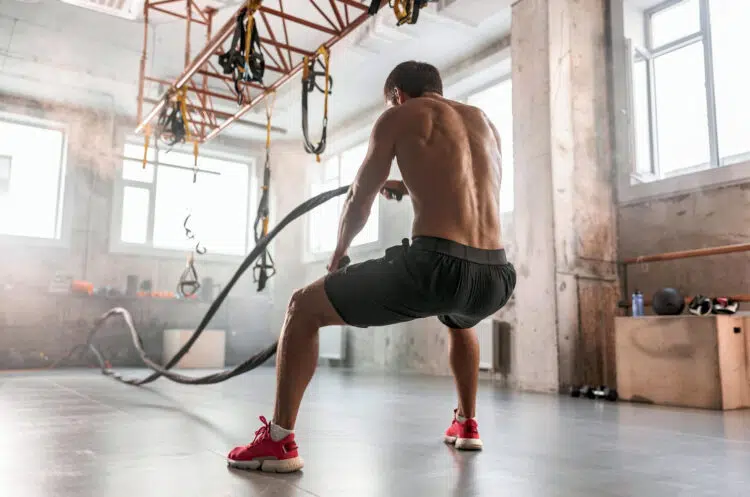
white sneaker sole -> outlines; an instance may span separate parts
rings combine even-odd
[[[271,459],[248,461],[238,461],[227,459],[228,466],[233,468],[245,470],[258,470],[271,473],[288,473],[301,470],[304,466],[304,461],[300,456],[294,458],[282,460]]]
[[[449,436],[445,436],[445,443],[454,445],[456,449],[461,450],[481,450],[483,447],[483,442],[479,439],[469,439],[453,437]]]

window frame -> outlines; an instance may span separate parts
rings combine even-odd
[[[378,209],[378,218],[377,229],[378,237],[376,241],[350,247],[348,251],[349,255],[354,257],[382,249],[384,245],[383,236],[383,219],[381,205],[381,196],[377,195],[371,209]],[[304,245],[302,259],[304,263],[322,262],[330,258],[334,250],[317,252],[310,249],[312,224],[308,218],[305,223],[304,238]],[[368,144],[369,138],[349,143],[337,149],[321,160],[320,169],[326,161],[335,157],[337,165],[337,175],[336,180],[339,186],[345,186],[341,184],[342,170],[341,158],[343,154],[364,144]],[[314,173],[308,172],[305,190],[308,199],[313,197],[313,186],[323,183],[322,179],[323,171],[315,167]],[[328,202],[337,200],[333,199]]]
[[[491,79],[483,84],[473,88],[469,91],[462,92],[456,100],[469,106],[469,101],[470,97],[484,92],[492,88],[509,81],[512,89],[512,73],[507,73],[500,77]],[[501,220],[507,217],[511,219],[515,212],[515,188],[513,185],[513,208],[508,211],[502,211],[500,205],[497,206],[501,217]],[[513,174],[513,178],[515,178],[515,163],[514,156],[512,162],[514,170]],[[513,122],[513,111],[511,107],[511,119]],[[506,156],[503,150],[503,161]],[[503,180],[505,179],[505,175],[503,175]],[[500,140],[503,140],[502,135]]]
[[[143,147],[144,141],[142,137],[127,136],[117,147],[118,153],[115,158],[117,164],[112,199],[112,207],[109,242],[109,253],[116,255],[145,256],[162,259],[184,259],[189,251],[178,249],[153,247],[153,236],[156,194],[158,185],[158,167],[185,168],[166,164],[155,164],[151,184],[123,178],[123,162],[127,159],[123,149],[126,144]],[[248,171],[247,230],[245,236],[245,254],[237,254],[213,253],[208,246],[208,253],[199,256],[202,261],[211,262],[229,262],[233,263],[246,257],[255,245],[253,227],[259,197],[258,158],[256,154],[243,155],[234,151],[218,150],[209,146],[202,146],[199,156],[247,165]],[[121,237],[124,189],[129,186],[149,190],[149,203],[146,239],[145,243],[133,243],[121,241]],[[171,149],[177,153],[192,154],[192,148],[185,146],[176,146]]]
[[[60,164],[59,168],[55,218],[55,235],[51,238],[35,236],[19,235],[0,232],[0,244],[7,246],[33,246],[63,248],[69,248],[71,244],[71,224],[73,220],[73,212],[74,206],[72,197],[74,193],[70,187],[70,171],[68,163],[69,139],[71,132],[71,125],[60,122],[31,116],[23,114],[21,109],[12,108],[8,111],[0,111],[0,121],[12,124],[60,132],[62,136],[59,158]]]
[[[722,158],[720,153],[715,90],[715,80],[710,10],[710,0],[698,0],[700,23],[700,31],[690,34],[659,47],[652,47],[652,16],[687,0],[666,0],[643,11],[643,25],[646,47],[634,47],[627,43],[628,68],[627,72],[628,104],[631,114],[635,111],[632,72],[638,54],[646,57],[648,85],[649,139],[652,176],[645,178],[639,175],[635,147],[636,128],[635,121],[631,116],[628,132],[631,141],[630,154],[626,173],[621,175],[619,202],[624,204],[693,191],[708,187],[715,187],[746,182],[750,179],[750,151]],[[656,128],[654,59],[698,42],[703,42],[705,92],[709,149],[709,162],[692,166],[686,166],[667,174],[661,174],[658,161],[658,133]],[[633,183],[633,179],[644,182]]]

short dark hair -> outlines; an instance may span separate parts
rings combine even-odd
[[[432,65],[424,62],[412,61],[401,62],[394,68],[386,80],[384,87],[384,95],[387,101],[395,103],[395,90],[399,89],[411,98],[415,98],[420,97],[429,92],[443,95],[443,83],[438,69]]]

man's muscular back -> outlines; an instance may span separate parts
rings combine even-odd
[[[499,214],[499,199],[501,179],[501,164],[500,139],[495,129],[480,109],[432,95],[411,99],[403,105],[391,109],[393,126],[388,126],[395,134],[395,152],[404,183],[412,199],[414,211],[413,236],[430,236],[444,238],[466,245],[484,249],[497,249],[503,247]]]

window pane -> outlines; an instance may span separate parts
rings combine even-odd
[[[377,242],[379,238],[379,217],[380,197],[376,197],[371,209],[370,215],[367,222],[362,230],[352,241],[352,247],[363,245],[369,243]]]
[[[168,167],[160,166],[157,170],[157,188],[155,197],[153,243],[154,247],[183,250],[191,250],[194,245],[186,238],[183,223],[190,211],[189,207],[193,204],[197,204],[201,200],[197,194],[197,189],[193,189],[192,172]],[[195,222],[191,219],[189,226],[194,232],[196,231]]]
[[[502,175],[500,207],[501,212],[512,212],[514,207],[514,168],[512,90],[512,80],[508,79],[495,86],[469,97],[468,103],[483,110],[489,119],[496,126],[501,138],[502,166]]]
[[[198,164],[201,169],[220,171],[219,175],[199,173],[197,181],[193,184],[193,171],[160,165],[157,170],[157,186],[154,219],[153,243],[155,247],[186,250],[192,250],[198,240],[209,253],[243,255],[247,247],[248,225],[249,167],[245,164],[238,164],[210,158],[201,157]],[[187,214],[191,214],[188,226],[194,233],[195,240],[187,239],[183,224]],[[184,153],[171,158],[184,161]],[[192,155],[187,155],[189,162],[193,160]]]
[[[337,179],[339,176],[339,156],[335,156],[323,162],[322,169],[323,173],[322,178],[324,182],[331,180]]]
[[[712,46],[714,59],[715,91],[717,113],[718,141],[720,156],[725,158],[750,152],[750,91],[750,72],[742,61],[747,59],[747,30],[750,25],[750,0],[713,0],[710,4]]]
[[[144,153],[144,148],[143,144],[139,144],[125,143],[123,149],[123,153],[124,157],[132,159],[139,161],[142,161]],[[153,147],[149,147],[147,155],[147,160],[154,161],[155,155],[155,151]]]
[[[10,188],[10,179],[12,163],[12,156],[0,156],[0,194],[4,194],[8,192]]]
[[[149,189],[126,186],[123,192],[123,196],[121,234],[121,241],[128,243],[145,243],[147,238],[149,206],[150,204],[150,194]]]
[[[700,10],[698,0],[686,0],[680,3],[659,11],[653,14],[651,20],[651,44],[652,48],[657,48],[664,45],[700,31]]]
[[[172,150],[166,151],[160,150],[158,155],[160,163],[176,165],[184,167],[193,168],[195,164],[195,159],[192,153],[185,153]],[[199,165],[202,158],[199,154]]]
[[[144,169],[142,161],[124,160],[123,163],[123,179],[145,183],[151,183],[153,180],[154,167],[152,163],[147,163]]]
[[[340,171],[341,180],[340,184],[343,186],[352,184],[366,156],[368,148],[368,142],[365,142],[349,149],[341,154],[341,173]]]
[[[12,168],[6,187],[7,191],[0,196],[0,213],[13,213],[13,215],[0,215],[0,233],[13,235],[46,238],[56,238],[59,214],[59,198],[62,193],[61,185],[63,133],[59,131],[32,126],[0,121],[0,155],[10,157]]]
[[[239,164],[211,158],[202,158],[199,163],[202,169],[219,171],[221,175],[199,174],[195,185],[198,196],[193,208],[194,229],[203,246],[212,253],[242,255],[246,254],[249,220],[248,222],[249,168],[246,164]],[[250,207],[254,215],[257,208],[257,201],[254,200]],[[192,183],[192,172],[185,171],[189,176]]]
[[[675,171],[705,164],[710,161],[703,51],[703,45],[699,42],[656,58],[654,63],[655,77],[655,103],[657,126],[659,168],[662,175],[668,174]]]
[[[335,198],[325,203],[312,210],[309,214],[308,230],[309,250],[313,253],[329,252],[335,249],[337,238],[339,215],[339,198]],[[322,183],[315,183],[311,185],[311,198],[326,191],[339,187],[337,179]]]
[[[635,149],[636,172],[643,174],[652,174],[653,170],[651,158],[650,127],[650,118],[648,96],[649,89],[647,60],[642,59],[637,59],[633,66],[633,80],[632,89],[633,93]]]
[[[366,156],[369,145],[368,141],[362,143],[349,149],[341,154],[341,173],[340,186],[345,186],[353,183],[360,168]],[[352,247],[370,243],[377,242],[379,238],[379,196],[373,204],[371,210],[370,215],[366,224],[362,231],[356,236],[352,242]],[[343,201],[339,201],[339,205],[343,205]],[[338,217],[341,213],[341,210],[339,210]],[[336,222],[338,225],[338,218]]]

